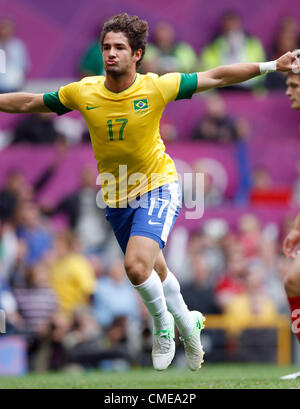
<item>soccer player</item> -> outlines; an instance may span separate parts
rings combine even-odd
[[[293,328],[300,343],[300,326],[298,329],[297,322],[299,321],[300,309],[300,254],[297,248],[300,242],[300,212],[296,217],[290,230],[283,242],[283,251],[286,257],[292,259],[291,266],[284,279],[284,285],[291,311],[291,320],[293,324]],[[296,110],[300,110],[300,75],[289,71],[286,82],[287,85],[286,94],[290,100],[291,108]],[[296,372],[296,373],[284,376],[280,379],[294,379],[300,376],[300,372]]]
[[[165,152],[165,148],[159,133],[159,122],[166,104],[171,101],[191,98],[194,93],[244,81],[270,71],[290,71],[292,62],[296,59],[295,54],[288,52],[275,61],[263,63],[243,63],[218,67],[205,72],[187,74],[171,73],[161,76],[151,73],[140,75],[137,71],[145,52],[149,24],[135,16],[129,16],[125,13],[113,17],[104,24],[100,39],[100,43],[106,75],[89,77],[62,87],[57,92],[44,94],[16,93],[0,95],[0,111],[15,113],[54,111],[59,115],[78,109],[85,119],[88,127],[101,181],[103,197],[107,205],[106,214],[125,256],[124,264],[129,280],[139,293],[153,320],[154,327],[152,356],[154,369],[164,370],[170,365],[175,353],[174,332],[174,319],[184,345],[188,365],[191,370],[199,370],[203,361],[203,350],[200,339],[204,318],[200,312],[189,311],[181,295],[178,280],[168,269],[162,251],[180,209],[181,198],[176,169],[173,161]]]

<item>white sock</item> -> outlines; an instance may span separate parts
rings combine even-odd
[[[168,328],[170,324],[170,319],[168,315],[166,302],[161,281],[157,273],[153,270],[151,274],[147,280],[141,284],[133,286],[139,293],[144,303],[150,314],[153,318],[155,331],[159,331]]]
[[[177,279],[173,273],[168,270],[168,273],[166,278],[162,283],[164,293],[168,309],[173,316],[177,327],[180,333],[184,337],[188,336],[192,333],[195,324],[194,319],[191,313],[188,309],[180,292],[180,285]]]

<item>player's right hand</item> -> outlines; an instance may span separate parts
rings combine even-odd
[[[293,66],[291,65],[294,63],[298,64],[298,58],[297,58],[300,54],[300,49],[297,49],[292,52],[288,52],[283,55],[276,60],[276,66],[278,71],[286,72],[291,71]]]
[[[283,243],[283,251],[284,255],[288,258],[295,258],[296,255],[295,250],[297,245],[300,241],[300,231],[294,228],[288,233],[288,234],[284,240]]]

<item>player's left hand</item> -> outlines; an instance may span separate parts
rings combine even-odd
[[[300,240],[300,231],[294,228],[288,233],[288,234],[284,240],[283,243],[283,249],[284,255],[288,258],[295,258],[296,255],[295,252],[296,247]]]
[[[300,49],[297,49],[292,52],[288,52],[283,55],[276,60],[276,65],[277,71],[287,72],[292,70],[292,64],[294,63],[293,67],[295,68],[295,64],[300,70],[300,62],[298,58],[297,58],[300,54]]]

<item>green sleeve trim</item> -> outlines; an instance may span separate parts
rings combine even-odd
[[[57,115],[62,115],[72,111],[69,109],[62,104],[59,98],[58,91],[50,93],[45,93],[43,96],[43,100],[45,105],[52,111],[57,113]]]
[[[181,74],[180,85],[178,93],[176,100],[184,99],[188,99],[192,98],[193,95],[197,88],[198,80],[197,73],[192,73],[188,74]]]

